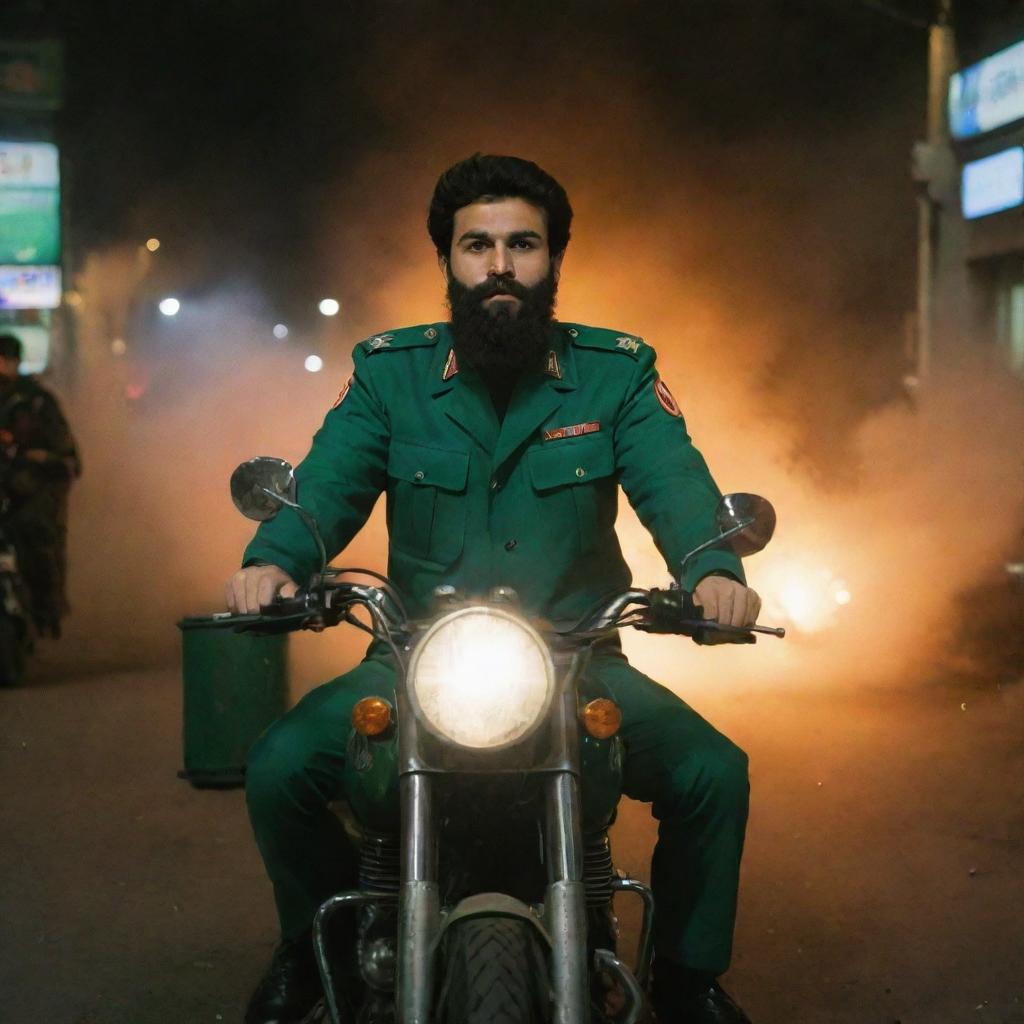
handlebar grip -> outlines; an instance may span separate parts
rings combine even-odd
[[[303,614],[309,610],[308,592],[301,590],[291,597],[285,599],[278,594],[271,603],[260,606],[260,615],[268,617],[283,617]]]

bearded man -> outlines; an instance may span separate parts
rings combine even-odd
[[[678,406],[656,370],[654,350],[634,335],[553,320],[556,289],[570,233],[572,210],[564,189],[535,163],[513,157],[476,155],[451,167],[438,179],[427,224],[448,289],[451,320],[381,333],[355,346],[353,374],[296,472],[301,503],[317,520],[332,558],[346,546],[365,522],[380,494],[386,492],[390,576],[415,617],[429,614],[433,588],[448,583],[467,595],[483,595],[499,584],[515,589],[526,614],[555,622],[574,622],[601,597],[628,588],[631,578],[613,529],[620,483],[674,574],[686,552],[715,534],[714,512],[720,493],[688,435]],[[588,669],[622,708],[626,795],[651,804],[661,827],[651,869],[656,900],[654,1000],[660,1024],[740,1024],[749,1020],[716,980],[729,964],[749,792],[746,755],[676,696],[629,665],[616,643],[596,652]],[[355,887],[356,856],[327,802],[340,798],[351,710],[358,700],[394,686],[391,656],[373,646],[360,666],[308,694],[255,744],[247,768],[247,798],[255,836],[273,885],[281,927],[281,944],[247,1011],[246,1024],[298,1022],[321,994],[309,935],[314,912],[331,894]],[[320,565],[316,546],[297,515],[289,509],[260,526],[226,592],[230,610],[245,613],[296,591]],[[754,624],[760,605],[732,552],[710,550],[697,557],[681,581],[709,617],[737,627]]]

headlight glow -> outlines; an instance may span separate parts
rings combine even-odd
[[[554,693],[554,670],[547,650],[539,635],[527,624],[508,612],[482,606],[458,610],[434,623],[416,649],[410,666],[409,691],[427,724],[442,737],[461,746],[479,749],[495,748],[520,740],[542,719]]]

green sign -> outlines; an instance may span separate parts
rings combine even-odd
[[[49,143],[0,142],[0,264],[33,265],[58,265],[61,261],[59,157],[57,147]]]
[[[61,104],[62,82],[62,45],[56,40],[0,40],[0,109],[29,110],[57,110]]]

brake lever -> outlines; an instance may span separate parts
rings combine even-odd
[[[784,628],[755,625],[742,627],[721,624],[714,620],[706,619],[699,615],[699,606],[695,605],[692,593],[678,588],[665,590],[656,589],[651,591],[649,604],[644,613],[647,621],[635,626],[641,631],[657,633],[672,633],[690,636],[700,644],[705,633],[716,633],[735,637],[737,643],[756,643],[755,632],[782,638],[787,634]]]

